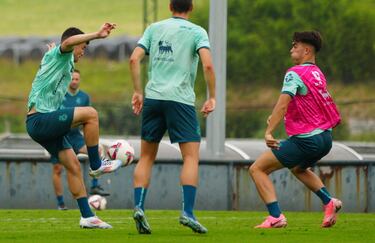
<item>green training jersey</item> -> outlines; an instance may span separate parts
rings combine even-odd
[[[185,19],[174,17],[150,25],[145,31],[143,37],[139,40],[138,45],[143,48],[150,57],[149,61],[148,80],[145,90],[145,97],[150,99],[167,100],[174,101],[194,106],[195,100],[194,86],[199,59],[198,50],[202,48],[210,48],[207,32],[201,27],[192,23]]]
[[[32,84],[32,88],[28,100],[28,111],[34,106],[37,112],[45,113],[54,111],[59,109],[63,101],[68,88],[68,86],[71,81],[74,68],[74,59],[73,52],[62,53],[60,49],[60,44],[47,52],[44,56],[41,62],[40,67]]]

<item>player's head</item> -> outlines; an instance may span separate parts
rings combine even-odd
[[[84,32],[79,29],[75,27],[70,27],[64,31],[61,37],[61,43],[62,43],[67,39],[72,36],[82,34],[84,34]],[[78,62],[79,59],[84,55],[84,51],[89,42],[85,42],[87,43],[82,43],[74,47],[74,62]]]
[[[170,10],[174,13],[187,13],[193,10],[193,5],[192,0],[170,0]]]
[[[322,41],[320,33],[316,31],[306,31],[302,32],[295,32],[293,36],[292,47],[290,51],[292,60],[296,64],[300,64],[302,63],[306,60],[315,59],[315,56],[322,46]]]
[[[80,81],[80,71],[77,69],[76,68],[73,72],[72,77],[72,81],[71,81],[69,86],[70,90],[75,92],[76,91],[79,89]]]

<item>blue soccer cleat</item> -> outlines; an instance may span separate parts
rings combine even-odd
[[[135,207],[134,211],[133,218],[135,222],[137,230],[139,234],[151,234],[151,228],[147,221],[146,217],[142,209],[138,207]]]
[[[208,232],[208,230],[196,220],[184,214],[182,214],[179,219],[180,224],[181,224],[190,228],[195,232],[197,233],[204,234]]]

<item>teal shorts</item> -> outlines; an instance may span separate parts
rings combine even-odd
[[[142,114],[142,129],[141,136],[143,140],[151,142],[160,142],[167,129],[171,143],[196,142],[200,142],[201,139],[199,123],[196,116],[195,107],[178,102],[162,100],[150,99],[146,98],[144,102]]]
[[[271,150],[276,157],[281,163],[284,166],[290,169],[297,166],[303,169],[314,166],[321,158],[328,154],[332,147],[332,136],[331,131],[327,130],[321,133],[310,137],[304,138],[300,138],[292,136],[286,140],[281,141],[279,149],[273,149]]]
[[[68,139],[66,135],[70,132],[74,114],[74,108],[68,108],[46,113],[35,113],[27,116],[26,123],[26,127],[27,131],[31,138],[42,146],[50,153],[52,157],[58,158],[59,151],[72,148],[72,146]]]

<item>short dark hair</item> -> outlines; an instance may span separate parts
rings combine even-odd
[[[315,52],[319,52],[322,46],[322,39],[320,33],[317,31],[306,31],[302,32],[295,32],[293,36],[293,42],[300,42],[312,45],[314,47],[315,51]]]
[[[63,33],[61,37],[61,43],[70,37],[75,35],[84,34],[84,32],[79,29],[75,27],[71,27],[67,29],[63,32]],[[89,44],[89,42],[86,43]]]
[[[193,3],[192,5],[192,0],[170,0],[170,3],[172,7],[173,11],[177,12],[178,13],[185,13],[191,10]]]
[[[72,72],[79,73],[80,75],[80,71],[78,69],[74,69],[74,71]]]

